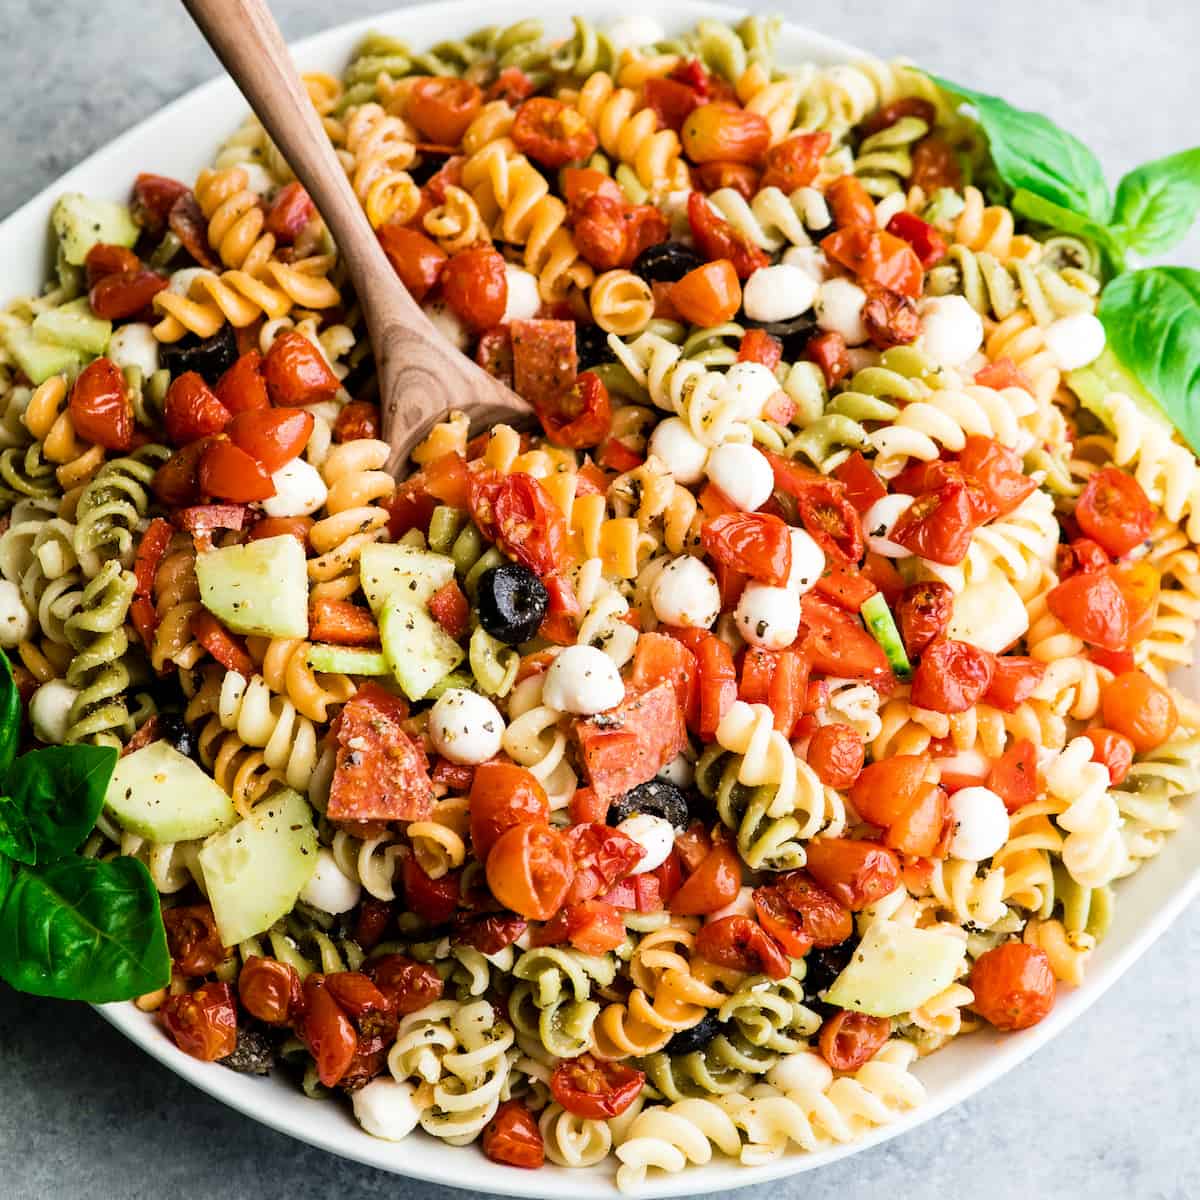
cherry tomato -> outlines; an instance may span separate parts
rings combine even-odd
[[[866,288],[867,300],[862,309],[862,318],[872,344],[879,350],[886,350],[896,346],[911,344],[921,334],[921,322],[915,303],[912,299],[874,284],[868,284]]]
[[[366,967],[378,988],[387,998],[392,1010],[401,1016],[415,1012],[442,998],[444,983],[434,968],[393,952],[370,960]]]
[[[672,899],[669,908],[675,915],[693,915],[713,912],[731,902],[738,894],[741,884],[741,864],[736,850],[724,841],[714,846],[686,880]]]
[[[581,113],[556,99],[537,95],[523,102],[517,111],[510,135],[519,150],[544,167],[556,169],[590,157],[596,150],[599,140]]]
[[[232,421],[232,414],[211,391],[197,372],[191,371],[177,377],[170,386],[164,403],[164,426],[168,438],[174,445],[184,445],[197,439],[221,432]]]
[[[684,121],[702,102],[702,97],[695,89],[680,81],[664,77],[650,77],[643,86],[643,103],[654,111],[659,119],[659,127],[679,132]]]
[[[156,295],[168,286],[168,279],[153,271],[139,268],[131,271],[107,274],[92,284],[89,293],[89,304],[96,316],[110,320],[119,320],[133,316],[145,310]]]
[[[226,440],[214,439],[208,443],[199,461],[198,478],[201,490],[209,495],[222,499],[245,503],[264,500],[274,495],[276,490],[268,472],[258,461],[245,451]]]
[[[1128,738],[1139,753],[1147,753],[1168,741],[1178,726],[1178,713],[1170,693],[1139,670],[1132,670],[1118,676],[1104,687],[1101,698],[1104,723],[1107,727]]]
[[[335,442],[342,443],[362,439],[377,439],[381,436],[382,424],[378,406],[368,401],[352,401],[344,406],[338,414],[333,427],[333,438]]]
[[[167,937],[167,942],[174,969],[186,977],[199,977],[212,973],[229,955],[221,942],[212,908],[208,903],[163,909],[163,920]]]
[[[244,963],[237,979],[238,998],[243,1008],[253,1017],[271,1025],[283,1025],[296,1018],[302,1011],[304,1002],[301,981],[297,970],[289,964],[270,958],[251,956]]]
[[[497,544],[514,558],[542,577],[566,566],[568,537],[565,517],[538,480],[518,471],[504,477],[492,504],[497,531]]]
[[[979,522],[968,487],[961,479],[951,479],[938,489],[920,495],[895,524],[890,539],[918,556],[943,565],[958,565],[966,556],[974,529]]]
[[[445,264],[441,276],[442,293],[451,310],[471,328],[480,331],[499,324],[504,315],[507,299],[507,282],[504,259],[497,251],[486,245],[457,253]]]
[[[601,899],[589,899],[581,902],[565,904],[551,920],[540,928],[533,938],[534,946],[553,945],[567,942],[583,954],[603,954],[620,946],[625,941],[626,931],[621,911],[612,903]],[[634,907],[637,902],[635,892]]]
[[[188,445],[177,451],[161,466],[156,470],[151,482],[151,488],[162,503],[174,506],[185,505],[193,502],[199,498],[199,487],[198,468],[199,462],[211,439],[202,439]]]
[[[889,1019],[851,1011],[841,1010],[826,1020],[822,1026],[818,1040],[819,1051],[828,1065],[835,1070],[846,1072],[857,1070],[871,1060],[887,1041],[890,1033],[891,1023]]]
[[[759,114],[724,103],[704,103],[688,114],[682,125],[681,136],[684,152],[692,163],[700,164],[717,161],[752,164],[760,162],[770,143],[770,129],[765,118]]]
[[[760,188],[777,187],[789,196],[797,189],[811,184],[819,172],[821,159],[828,152],[831,142],[831,134],[825,130],[820,132],[795,134],[771,147],[766,153],[764,171],[760,184]]]
[[[1123,734],[1104,728],[1093,728],[1086,731],[1084,735],[1093,743],[1093,760],[1104,764],[1108,770],[1112,787],[1118,785],[1125,779],[1132,764],[1135,748],[1131,739]]]
[[[126,392],[124,377],[118,367],[109,358],[101,357],[94,360],[80,372],[71,390],[67,408],[76,432],[84,440],[110,450],[127,450],[132,446],[133,423],[132,405]]]
[[[670,287],[670,299],[681,316],[687,321],[695,325],[706,327],[732,320],[741,306],[741,289],[736,270],[730,260],[723,258],[705,264],[690,271]]]
[[[694,178],[699,188],[708,193],[724,188],[731,188],[749,202],[759,189],[760,172],[754,167],[745,164],[726,162],[710,162],[694,168]]]
[[[387,931],[395,915],[394,904],[368,897],[360,903],[354,922],[353,937],[360,947],[368,952],[375,947]]]
[[[888,231],[862,225],[855,225],[839,229],[825,237],[820,244],[827,257],[858,276],[860,280],[913,299],[920,297],[923,284],[924,273],[916,253],[908,243]]]
[[[721,720],[737,698],[737,678],[732,652],[726,644],[707,630],[672,630],[668,631],[694,653],[697,663],[699,702],[693,731],[704,741],[711,741]]]
[[[895,889],[900,879],[899,861],[891,850],[875,842],[839,838],[819,837],[807,843],[807,869],[818,885],[851,911],[859,911],[875,903]]]
[[[860,451],[856,450],[834,470],[833,475],[844,487],[846,497],[860,514],[865,512],[879,499],[887,494],[887,488]]]
[[[824,785],[845,791],[855,783],[863,769],[865,750],[862,738],[852,727],[844,724],[831,724],[820,727],[811,739],[806,757],[807,761]]]
[[[1148,538],[1153,521],[1154,510],[1139,483],[1130,475],[1114,466],[1106,466],[1091,476],[1077,502],[1074,515],[1082,531],[1115,558],[1127,553]]]
[[[702,193],[694,191],[689,194],[687,208],[688,221],[697,250],[707,260],[729,260],[739,280],[747,280],[752,273],[770,262],[768,255],[744,234],[717,214]],[[678,298],[672,293],[673,299],[678,307]]]
[[[377,235],[388,259],[403,284],[418,303],[424,299],[437,283],[448,260],[447,254],[436,243],[419,231],[406,226],[388,223],[377,229]]]
[[[954,594],[948,584],[940,581],[917,582],[906,588],[897,612],[897,623],[907,653],[911,658],[920,655],[929,644],[944,634],[952,614]]]
[[[1111,560],[1106,551],[1090,538],[1077,538],[1066,544],[1059,544],[1056,550],[1056,570],[1061,580],[1076,574],[1100,571],[1111,564]]]
[[[955,191],[961,191],[963,179],[957,155],[952,146],[939,136],[931,134],[920,140],[912,151],[912,168],[909,178],[909,186],[919,188],[927,195],[931,195],[941,188],[949,188]]]
[[[306,978],[303,985],[304,1013],[296,1031],[315,1060],[320,1081],[326,1087],[334,1087],[347,1071],[358,1047],[358,1036],[350,1019],[327,989],[325,976],[314,973]]]
[[[756,362],[766,366],[773,372],[782,360],[783,347],[779,339],[761,329],[749,329],[743,336],[739,345],[737,362]]]
[[[193,614],[189,624],[192,634],[214,659],[228,670],[251,677],[256,667],[241,641],[229,633],[218,619],[206,610],[201,610]]]
[[[415,82],[408,93],[405,115],[428,141],[449,146],[457,146],[470,123],[478,113],[482,103],[482,92],[478,86],[464,79],[443,77],[422,77]]]
[[[925,784],[925,776],[931,763],[926,754],[915,755],[893,755],[870,764],[863,769],[850,792],[851,803],[860,816],[869,823],[883,827],[889,826],[899,819],[918,797]]]
[[[256,521],[249,531],[248,540],[260,540],[286,534],[293,536],[305,547],[309,547],[309,534],[314,522],[312,517],[303,516],[299,517],[276,518],[264,517]]]
[[[229,426],[229,434],[231,441],[258,461],[268,473],[272,474],[297,457],[307,444],[316,420],[310,412],[281,409],[255,409],[244,412],[233,418]]]
[[[1120,651],[1129,649],[1137,639],[1133,635],[1133,617],[1129,599],[1121,585],[1123,578],[1120,567],[1111,565],[1096,571],[1072,576],[1047,593],[1047,603],[1050,610],[1072,634],[1091,644],[1107,650]]]
[[[902,854],[913,857],[936,856],[948,818],[948,798],[944,789],[934,785],[925,785],[919,790],[916,800],[889,826],[883,839],[886,846]]]
[[[992,679],[983,697],[984,701],[1007,712],[1015,712],[1018,707],[1033,695],[1046,672],[1046,664],[1025,656],[1002,655],[995,658]]]
[[[714,559],[767,584],[779,587],[786,585],[791,567],[791,540],[789,528],[780,518],[761,512],[724,514],[704,523],[701,530],[701,539],[705,552]]]
[[[282,406],[301,406],[332,399],[340,388],[340,382],[318,348],[302,334],[292,330],[284,330],[273,342],[263,363],[263,372],[268,393],[273,403]]]
[[[864,679],[878,686],[890,685],[893,677],[883,650],[855,616],[845,612],[811,592],[802,597],[802,621],[808,630],[801,649],[815,671],[834,677]]]
[[[472,946],[487,955],[495,954],[520,938],[528,928],[528,922],[523,918],[507,914],[490,914],[474,915],[461,911],[454,917],[453,942]]]
[[[624,195],[618,183],[609,175],[595,168],[566,167],[561,172],[559,178],[561,193],[567,204],[569,217],[574,220],[584,204],[592,197],[599,196],[615,202],[621,208],[624,204]]]
[[[765,974],[774,979],[787,978],[791,968],[787,955],[761,925],[748,917],[735,914],[704,923],[697,937],[694,950],[697,955],[719,965],[741,970]]]
[[[556,445],[572,448],[595,446],[607,436],[612,426],[612,405],[607,388],[598,375],[588,370],[579,376],[574,387],[554,404],[535,405],[535,409],[549,440]]]
[[[969,977],[969,986],[974,995],[973,1008],[996,1028],[1003,1031],[1014,1031],[1027,1028],[1041,1021],[1052,1009],[1056,994],[1056,984],[1048,955],[1040,948],[1017,942],[1008,942],[987,951],[976,960]]]
[[[530,96],[536,88],[534,83],[524,71],[517,67],[507,67],[502,69],[488,89],[487,100],[502,99],[510,105],[515,105]]]
[[[842,487],[836,480],[820,479],[809,483],[797,498],[798,514],[806,530],[828,558],[836,563],[855,564],[862,559],[865,544],[861,520],[852,503],[848,500]]]
[[[892,217],[886,227],[887,231],[906,242],[913,248],[923,268],[927,270],[945,257],[948,248],[945,240],[938,230],[914,214],[901,211]]]
[[[653,204],[644,204],[627,208],[623,214],[626,230],[626,253],[622,266],[631,267],[636,259],[643,251],[668,239],[670,235],[670,228],[666,218]],[[658,293],[655,297],[657,306]]]
[[[207,983],[192,992],[168,996],[159,1011],[160,1018],[177,1046],[186,1053],[203,1061],[216,1061],[234,1052],[237,1042],[237,1014],[233,991],[227,983]]]
[[[869,580],[883,597],[889,606],[894,609],[898,606],[902,598],[905,586],[905,581],[890,558],[868,551],[859,570],[863,577]]]
[[[290,246],[316,216],[315,206],[302,184],[294,181],[282,187],[272,200],[266,216],[265,231],[273,235],[277,243]]]
[[[341,1009],[349,1015],[364,1032],[369,1025],[365,1018],[390,1012],[390,1003],[387,997],[365,973],[353,971],[341,971],[329,974],[325,978],[325,988]]]
[[[373,616],[367,609],[355,603],[328,596],[312,597],[309,606],[309,635],[314,641],[346,646],[378,646],[380,642],[380,633]]]
[[[826,191],[826,198],[835,224],[839,229],[858,226],[873,229],[876,225],[876,215],[874,202],[861,181],[855,175],[843,175],[831,183]]]
[[[544,824],[523,823],[509,828],[496,840],[488,855],[486,867],[487,881],[493,893],[502,904],[521,915],[533,920],[548,920],[561,906],[570,887],[573,872],[570,846],[562,834]]]
[[[241,355],[219,380],[215,389],[215,396],[228,413],[235,415],[246,411],[267,409],[270,404],[262,371],[262,358],[258,351],[253,350]]]
[[[1036,747],[1030,739],[1017,739],[992,766],[987,776],[987,786],[1002,799],[1007,810],[1011,813],[1036,800],[1038,792]]]
[[[645,1076],[643,1072],[624,1063],[599,1061],[589,1053],[559,1062],[551,1075],[550,1090],[555,1100],[567,1111],[576,1116],[597,1120],[606,1120],[618,1116],[629,1108],[640,1093],[645,1083]]]
[[[914,705],[943,713],[952,714],[967,711],[981,699],[990,685],[995,668],[995,656],[969,643],[942,637],[926,648],[912,678],[911,698]]]
[[[161,234],[165,228],[170,211],[178,198],[189,191],[186,185],[171,178],[149,173],[140,173],[136,179],[133,190],[132,209],[135,222],[153,234]]]
[[[806,344],[803,353],[805,360],[815,363],[821,369],[827,389],[834,389],[850,372],[850,361],[848,348],[842,334],[832,331],[827,331],[810,338]]]
[[[404,859],[403,872],[403,887],[406,903],[411,910],[431,924],[439,924],[450,919],[457,908],[460,896],[460,881],[457,875],[450,873],[435,880],[427,874],[412,855]]]
[[[1037,487],[1037,481],[1024,473],[1021,459],[1013,450],[990,438],[973,434],[968,436],[958,462],[959,469],[983,492],[984,506],[980,513],[986,513],[988,519],[1012,513]]]
[[[97,243],[91,247],[85,258],[85,274],[88,287],[92,288],[100,280],[111,275],[125,275],[137,272],[143,267],[141,261],[133,251],[123,246],[105,243]]]
[[[626,260],[627,244],[627,230],[623,215],[623,202],[604,194],[595,194],[578,203],[574,226],[575,241],[580,254],[597,271],[608,271],[621,265]]]
[[[569,905],[578,905],[608,890],[621,879],[630,874],[645,855],[643,847],[626,834],[605,824],[596,822],[569,827],[563,834],[570,848],[574,874],[565,902]]]
[[[545,1159],[544,1143],[536,1118],[521,1100],[511,1099],[501,1103],[495,1114],[485,1127],[481,1139],[481,1147],[485,1156],[491,1161],[510,1166],[533,1169],[543,1167]]]
[[[780,875],[775,886],[791,909],[798,915],[801,928],[817,949],[839,945],[854,934],[854,926],[850,911],[826,891],[817,885],[806,871],[792,871]]]
[[[800,915],[792,908],[778,888],[764,885],[753,890],[753,899],[758,922],[766,933],[779,944],[788,955],[800,958],[811,950],[814,942],[805,929]]]

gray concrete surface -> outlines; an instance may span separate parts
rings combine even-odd
[[[1200,1038],[1196,1016],[1200,1003],[1200,913],[1194,907],[1086,1017],[1048,1048],[965,1105],[904,1138],[815,1174],[739,1194],[749,1200],[848,1200],[887,1197],[970,1196],[972,1200],[1021,1198],[1181,1200],[1200,1195],[1200,1165],[1193,1131],[1200,1120]],[[184,1084],[133,1048],[88,1009],[16,995],[0,987],[0,1196],[13,1200],[148,1200],[152,1197],[412,1197],[457,1200],[467,1194],[406,1181],[338,1160],[255,1125]],[[1008,0],[1006,4],[918,0],[850,0],[822,7],[778,0],[770,7],[882,54],[899,53],[1027,106],[1049,112],[1096,148],[1113,179],[1133,164],[1200,141],[1200,13],[1193,0]],[[177,5],[165,0],[2,0],[0,24],[0,214],[7,213],[93,149],[215,71],[215,63]],[[275,0],[288,36],[302,36],[343,19],[395,7],[389,0],[360,0],[337,6],[314,0]],[[1194,235],[1179,259],[1200,266],[1200,243]]]

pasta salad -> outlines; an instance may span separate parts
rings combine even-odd
[[[195,181],[139,173],[127,203],[69,193],[53,209],[54,278],[0,316],[0,978],[37,995],[137,1003],[186,1054],[241,1072],[288,1071],[310,1097],[339,1099],[370,1135],[396,1141],[419,1129],[515,1168],[612,1164],[625,1191],[721,1153],[749,1166],[855,1139],[922,1103],[915,1060],[982,1026],[1017,1032],[1045,1018],[1060,988],[1078,986],[1113,916],[1116,883],[1158,852],[1200,779],[1200,708],[1169,680],[1192,661],[1200,611],[1199,284],[1196,271],[1126,266],[1179,240],[1200,207],[1200,150],[1143,165],[1110,191],[1091,152],[1047,119],[902,63],[790,64],[776,56],[779,20],[755,16],[669,35],[641,17],[552,39],[531,19],[421,50],[370,34],[341,77],[307,75],[308,92],[393,269],[445,337],[530,401],[537,427],[479,429],[449,411],[394,478],[363,316],[321,217],[256,119],[247,119]]]

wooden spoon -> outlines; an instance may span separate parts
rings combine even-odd
[[[406,469],[411,451],[451,408],[466,411],[475,431],[501,422],[527,419],[531,411],[528,404],[451,345],[434,327],[392,269],[307,96],[277,25],[264,0],[183,0],[183,4],[308,192],[333,235],[363,309],[378,373],[384,436],[393,449],[388,468],[398,474]]]

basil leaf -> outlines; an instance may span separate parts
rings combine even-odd
[[[1047,226],[1061,232],[1092,240],[1099,246],[1109,273],[1115,275],[1125,271],[1125,261],[1123,249],[1106,226],[1090,218],[1058,205],[1024,189],[1019,189],[1013,194],[1011,205],[1014,212],[1030,221]]]
[[[136,859],[121,856],[110,861],[72,857],[41,867],[16,866],[0,912],[0,977],[16,989],[38,995],[100,1003],[132,998],[165,985],[170,978],[170,963],[158,897],[146,867]]]
[[[22,708],[18,691],[12,673],[11,665],[6,654],[0,650],[0,781],[4,780],[15,758],[19,742]]]
[[[937,85],[964,98],[976,108],[979,121],[988,137],[991,156],[1002,179],[1012,188],[1023,188],[1053,203],[1106,224],[1110,211],[1110,198],[1100,163],[1087,146],[1043,115],[1014,108],[1002,99],[972,90],[954,82],[930,75]]]
[[[1156,267],[1121,275],[1102,291],[1098,314],[1105,327],[1108,341],[1121,363],[1149,390],[1194,451],[1200,452],[1200,271],[1179,267]]]
[[[117,761],[117,751],[109,747],[76,745],[47,747],[27,753],[16,761],[9,776],[9,797],[0,797],[0,851],[27,865],[51,862],[76,850],[90,833],[101,811],[108,782]]]
[[[1200,212],[1200,146],[1144,164],[1125,175],[1118,185],[1113,217],[1114,233],[1129,249],[1147,255],[1161,253],[1169,249],[1184,237]]]

